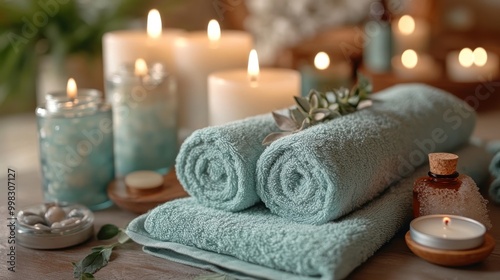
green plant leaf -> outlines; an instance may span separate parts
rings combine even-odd
[[[281,130],[288,131],[292,131],[298,128],[295,122],[290,118],[274,112],[272,112],[272,115],[277,125]]]
[[[109,248],[105,248],[99,251],[94,251],[85,257],[85,258],[78,262],[73,264],[74,268],[73,272],[74,278],[81,278],[83,274],[93,274],[103,267],[106,266],[109,261],[113,247]]]
[[[110,239],[114,237],[120,233],[120,229],[116,226],[111,224],[107,224],[102,226],[97,235],[97,239],[100,240],[105,240]]]
[[[306,113],[310,111],[310,106],[308,100],[306,98],[297,96],[294,96],[294,98],[300,109],[301,109]]]
[[[80,280],[86,280],[95,279],[95,278],[92,274],[88,273],[84,273],[80,276]]]

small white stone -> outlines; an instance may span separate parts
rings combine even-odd
[[[35,229],[40,230],[48,230],[51,228],[43,224],[37,223],[39,224],[35,224],[34,227]]]
[[[37,215],[26,215],[26,212],[23,218],[23,221],[24,223],[29,225],[42,224],[46,221],[41,217]]]
[[[125,184],[130,188],[141,190],[152,189],[161,186],[163,183],[163,177],[159,173],[152,171],[136,171],[128,174],[125,178]]]
[[[80,221],[80,219],[78,218],[73,217],[73,218],[66,219],[60,222],[60,223],[63,227],[70,226],[76,224],[78,224]]]
[[[59,222],[55,222],[51,224],[51,228],[54,229],[58,229],[63,227],[63,225]]]
[[[53,206],[49,208],[45,214],[45,218],[48,224],[51,225],[56,222],[59,222],[66,218],[66,214],[63,209],[57,206]]]

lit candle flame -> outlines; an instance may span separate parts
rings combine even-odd
[[[458,57],[460,65],[467,68],[471,66],[474,62],[474,55],[471,49],[469,48],[465,48],[461,50]]]
[[[401,17],[398,22],[398,27],[401,33],[405,35],[409,35],[413,33],[415,29],[415,23],[414,18],[408,15],[405,15]]]
[[[213,19],[211,20],[210,20],[208,24],[207,31],[208,38],[210,42],[218,42],[221,36],[221,31],[220,26],[217,20]]]
[[[150,38],[155,38],[155,39],[160,37],[162,33],[162,24],[161,17],[158,10],[154,9],[149,11],[147,21],[147,33]]]
[[[72,78],[70,78],[67,83],[67,94],[68,98],[73,99],[75,99],[77,96],[77,86],[75,80]]]
[[[487,62],[488,57],[487,53],[485,49],[481,47],[477,47],[473,52],[474,59],[474,63],[475,65],[480,67],[484,66]]]
[[[134,74],[137,76],[143,76],[147,75],[148,71],[147,65],[144,59],[140,58],[139,58],[135,61]]]
[[[443,221],[443,224],[446,229],[451,223],[451,219],[448,217],[444,217],[442,221]]]
[[[409,69],[411,69],[415,68],[418,62],[418,57],[417,53],[413,50],[411,49],[407,49],[409,50],[404,51],[401,57],[401,59],[403,66]]]
[[[257,53],[255,49],[252,49],[250,52],[249,56],[247,72],[248,72],[248,75],[250,82],[256,82],[260,71],[259,68],[259,64],[258,57]]]
[[[317,69],[322,70],[327,69],[330,64],[330,59],[328,55],[324,52],[318,52],[315,57],[314,60],[314,64]]]

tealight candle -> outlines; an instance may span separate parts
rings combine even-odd
[[[252,47],[252,38],[249,33],[241,31],[221,31],[217,21],[213,20],[209,23],[206,32],[196,32],[188,33],[176,40],[174,45],[176,66],[178,71],[179,87],[179,125],[181,129],[181,139],[194,130],[208,126],[208,104],[207,81],[208,75],[212,72],[235,68],[241,68],[246,66],[248,54]]]
[[[160,15],[157,10],[151,10],[148,15],[146,31],[140,30],[122,30],[105,33],[103,37],[103,49],[104,77],[107,79],[119,71],[126,64],[133,63],[138,57],[142,57],[147,63],[160,63],[164,65],[168,72],[175,72],[175,65],[173,55],[173,41],[184,32],[179,29],[162,29],[162,23]]]
[[[404,15],[398,21],[393,21],[392,25],[392,29],[394,37],[396,54],[399,54],[408,49],[413,49],[421,52],[427,50],[429,44],[430,36],[430,27],[429,23],[424,20],[420,19],[416,19],[409,15]]]
[[[473,50],[469,48],[463,48],[460,52],[456,51],[451,52],[447,55],[446,60],[447,74],[451,80],[459,82],[471,82],[494,79],[498,76],[499,59],[497,54],[491,52],[487,52],[484,48],[479,47]]]
[[[134,67],[125,67],[108,80],[108,99],[112,102],[114,126],[114,141],[116,176],[122,177],[135,170],[154,170],[161,173],[166,173],[174,164],[177,151],[177,105],[175,83],[171,75],[165,71],[163,65],[157,63],[149,66],[143,59],[139,58],[135,63]]]
[[[307,64],[301,67],[300,71],[301,73],[302,96],[307,96],[311,89],[315,89],[319,91],[326,91],[338,88],[343,86],[346,87],[350,87],[351,81],[350,76],[351,78],[352,67],[347,61],[331,61],[329,56],[324,52],[318,52],[314,59],[314,68]]]
[[[436,249],[449,250],[464,250],[476,248],[483,244],[486,229],[484,225],[479,222],[469,218],[453,215],[427,215],[414,219],[410,224],[410,234],[412,239],[419,244]]]
[[[47,95],[45,104],[35,110],[38,121],[38,127],[44,196],[46,201],[62,201],[83,204],[94,210],[106,208],[112,204],[106,194],[107,185],[114,177],[113,139],[111,106],[103,102],[101,92],[94,90],[78,90],[74,79],[69,79],[66,92],[52,93]]]
[[[437,79],[441,76],[441,70],[437,63],[435,62],[433,58],[426,54],[419,54],[415,51],[410,49],[403,52],[401,56],[395,56],[392,61],[393,68],[396,75],[404,79],[411,80],[421,80],[423,81]]]
[[[300,96],[300,75],[296,70],[270,68],[260,69],[256,51],[252,50],[249,56],[247,69],[239,69],[215,72],[210,75],[208,79],[209,103],[209,119],[210,125],[219,125],[232,121],[259,114],[267,113],[274,110],[284,108],[294,104],[293,96]]]

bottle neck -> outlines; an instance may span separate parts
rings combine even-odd
[[[441,175],[433,173],[430,171],[429,170],[428,174],[430,178],[431,178],[433,182],[442,183],[446,183],[457,182],[459,175],[459,173],[455,171],[454,173],[446,175]]]

